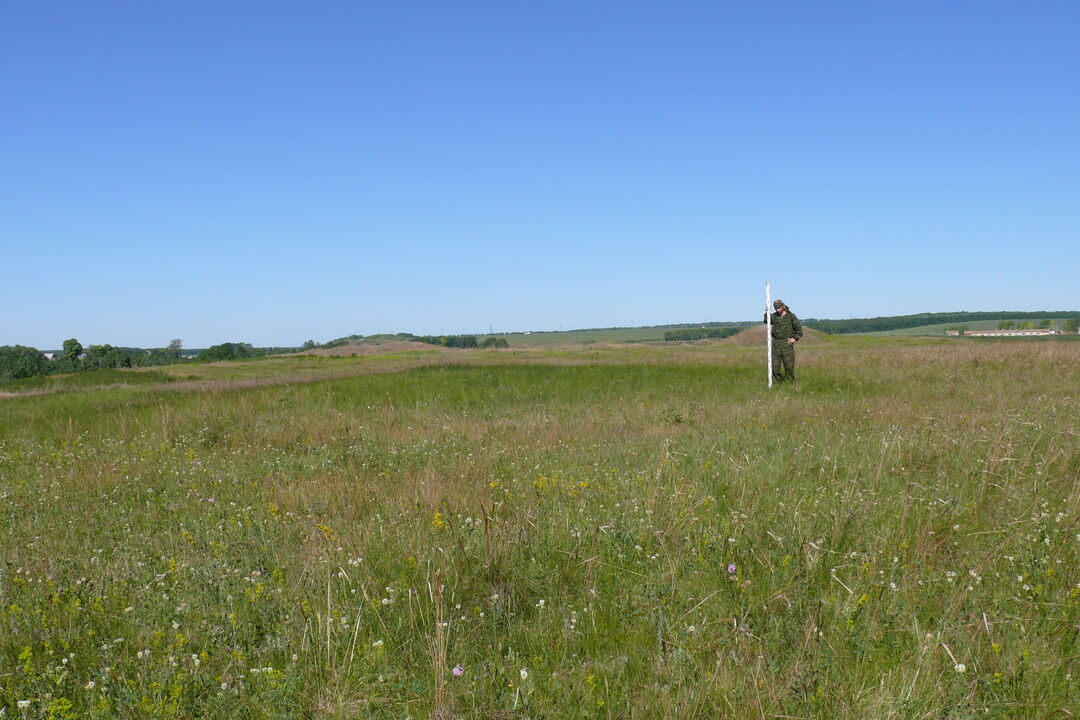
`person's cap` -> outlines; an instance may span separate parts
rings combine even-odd
[[[785,306],[785,304],[782,300],[778,299],[774,301],[773,306],[778,309]]]

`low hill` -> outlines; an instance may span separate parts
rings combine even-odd
[[[763,323],[746,329],[733,336],[720,340],[719,344],[748,346],[753,345],[764,346],[766,342],[766,327]],[[815,344],[829,341],[829,335],[818,330],[804,326],[804,335],[798,344]]]
[[[395,341],[365,342],[358,344],[343,345],[327,348],[317,348],[294,354],[299,355],[309,355],[329,357],[368,355],[381,355],[420,351],[427,352],[438,352],[445,349],[430,344],[413,341]]]
[[[1062,322],[1066,319],[1080,317],[1080,311],[981,311],[977,312],[960,311],[956,312],[933,313],[867,318],[829,319],[801,318],[804,326],[809,325],[830,334],[846,334],[880,332],[939,325],[947,326],[971,325],[976,322],[1009,320],[1020,321],[1037,321],[1052,319]]]

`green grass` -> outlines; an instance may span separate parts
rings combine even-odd
[[[26,378],[0,380],[0,392],[19,393],[29,391],[55,391],[67,389],[96,387],[110,384],[141,385],[174,381],[178,379],[176,373],[167,373],[159,369],[132,370],[128,369],[102,369],[91,371],[55,375],[37,376]]]
[[[799,350],[800,385],[764,390],[759,348],[700,346],[453,352],[392,358],[283,358],[200,367],[198,381],[120,383],[0,400],[0,535],[15,540],[0,545],[0,705],[7,717],[130,718],[792,718],[1046,718],[1075,712],[1080,568],[1077,368],[1072,344],[843,337]]]

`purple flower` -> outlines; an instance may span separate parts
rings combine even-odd
[[[735,573],[737,568],[735,563],[732,563],[727,566],[727,571],[730,575]]]
[[[452,670],[453,675],[457,676],[461,676],[464,672],[463,667],[458,663]]]

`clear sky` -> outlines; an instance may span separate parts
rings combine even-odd
[[[0,10],[0,343],[55,348],[64,340],[150,347],[180,337],[188,348],[235,340],[275,346],[379,332],[449,333],[653,324],[758,318],[766,279],[800,317],[857,317],[934,311],[1080,309],[1080,2],[749,1],[745,2],[506,2],[111,2],[2,2]]]

